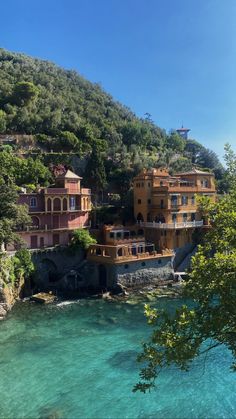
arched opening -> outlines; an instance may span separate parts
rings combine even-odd
[[[165,223],[165,216],[164,218],[163,214],[158,214],[155,218],[155,222],[158,223]]]
[[[143,215],[140,213],[138,213],[137,217],[137,221],[139,221],[143,222],[144,220]]]
[[[99,273],[99,285],[102,289],[106,289],[107,287],[107,274],[106,267],[103,265],[99,265],[98,269]]]
[[[117,252],[118,257],[119,256],[122,256],[122,248],[119,248]]]
[[[51,212],[52,208],[52,203],[51,198],[48,198],[47,203],[47,211],[50,212]]]
[[[58,273],[57,268],[54,262],[49,259],[43,259],[41,262],[42,278],[47,278],[48,282],[56,282],[58,279]]]
[[[147,215],[147,222],[151,222],[151,214],[149,212]]]
[[[35,228],[39,228],[39,218],[36,216],[32,216],[31,218],[32,222],[32,226]]]
[[[61,200],[59,198],[55,198],[53,202],[53,210],[56,211],[61,211]]]
[[[65,197],[63,200],[63,211],[67,211],[68,207],[67,209],[67,200]]]

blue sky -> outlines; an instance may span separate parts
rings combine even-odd
[[[82,0],[8,0],[1,2],[0,9],[1,22],[0,29],[0,46],[16,52],[20,51],[35,57],[51,60],[64,67],[77,70],[89,80],[98,82],[119,101],[128,106],[140,117],[149,112],[156,123],[167,130],[178,127],[183,124],[191,129],[190,137],[196,139],[222,156],[224,143],[229,141],[236,151],[236,0]]]

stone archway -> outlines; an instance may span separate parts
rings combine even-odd
[[[40,275],[41,273],[43,278],[44,277],[49,282],[54,282],[58,281],[58,272],[56,264],[51,260],[47,258],[44,258],[40,263]]]

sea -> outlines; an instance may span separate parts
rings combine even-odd
[[[84,299],[73,301],[66,301],[50,305],[41,305],[27,301],[17,303],[7,317],[0,324],[0,343],[1,347],[0,368],[0,418],[76,419],[97,418],[112,419],[127,418],[144,419],[173,418],[236,418],[236,374],[229,369],[232,359],[230,352],[224,347],[217,347],[202,358],[195,359],[189,372],[183,372],[173,367],[164,370],[159,377],[156,388],[149,393],[133,393],[132,389],[139,379],[139,365],[136,359],[142,348],[142,343],[149,338],[152,329],[147,324],[143,313],[144,309],[143,303],[133,304],[95,299]],[[157,301],[157,307],[173,310],[182,303],[178,300],[163,298]]]

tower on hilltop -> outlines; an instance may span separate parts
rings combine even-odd
[[[177,133],[183,138],[187,140],[188,138],[188,132],[191,130],[187,128],[184,128],[183,126],[183,124],[181,128],[177,129],[176,130]]]

